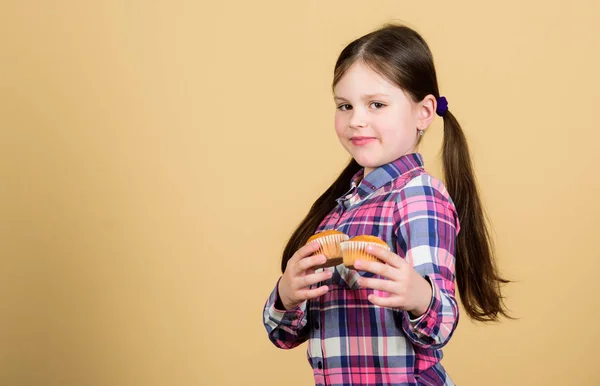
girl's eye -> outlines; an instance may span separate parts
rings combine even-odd
[[[341,104],[343,105],[339,105],[337,108],[342,111],[346,111],[352,109],[352,106],[349,104]],[[385,104],[378,102],[371,102],[370,105],[374,107],[376,109],[380,109],[384,107],[385,105]]]

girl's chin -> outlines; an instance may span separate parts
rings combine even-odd
[[[367,157],[353,156],[354,160],[362,167],[374,169],[381,165],[380,164],[377,160],[372,157]]]
[[[406,154],[417,152],[412,150],[405,153],[393,154],[385,154],[381,151],[366,152],[358,151],[353,151],[349,153],[353,158],[360,166],[373,169],[393,161],[398,158]]]

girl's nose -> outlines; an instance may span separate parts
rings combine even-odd
[[[356,108],[353,112],[352,116],[349,123],[350,128],[355,129],[361,128],[366,126],[367,120],[367,114],[357,109]]]

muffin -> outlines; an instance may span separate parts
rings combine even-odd
[[[382,262],[374,256],[366,252],[366,247],[369,245],[376,245],[388,250],[390,250],[389,245],[384,241],[376,236],[366,235],[359,235],[341,243],[342,254],[343,258],[343,264],[349,268],[354,269],[354,262],[357,260]]]
[[[342,263],[342,254],[340,244],[341,242],[350,239],[347,235],[342,232],[335,230],[325,230],[310,237],[307,242],[308,243],[315,241],[319,242],[320,248],[312,255],[323,254],[327,257],[327,261],[322,265],[315,267],[316,268],[322,268],[334,266]]]

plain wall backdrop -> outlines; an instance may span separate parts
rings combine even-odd
[[[506,302],[518,320],[487,325],[470,322],[463,313],[456,333],[446,348],[443,364],[458,385],[600,385],[597,348],[600,343],[598,277],[600,270],[598,247],[600,136],[598,128],[600,9],[597,1],[341,1],[251,2],[123,1],[4,1],[0,6],[0,386],[312,385],[305,345],[290,351],[277,350],[268,340],[262,322],[262,308],[279,275],[280,255],[288,237],[319,194],[325,190],[349,159],[333,130],[334,104],[330,87],[336,58],[346,44],[389,21],[404,22],[424,35],[433,52],[441,90],[468,137],[479,184],[492,225],[501,271],[515,282],[505,288]],[[441,118],[436,118],[420,149],[431,173],[440,177]]]

